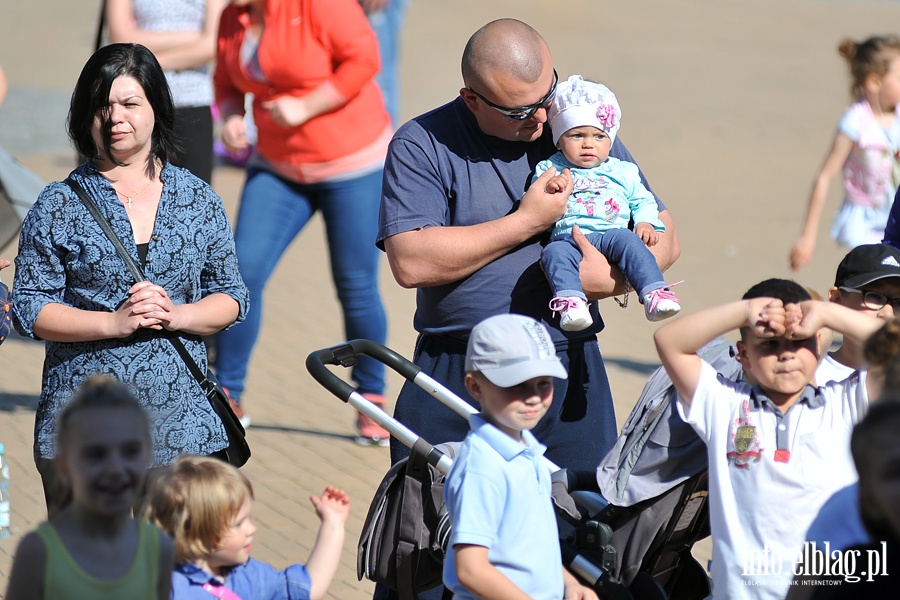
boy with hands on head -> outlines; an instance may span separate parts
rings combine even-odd
[[[847,449],[853,424],[863,416],[868,406],[865,370],[846,379],[816,388],[812,383],[818,362],[817,333],[824,326],[853,339],[865,339],[883,323],[844,306],[820,301],[786,302],[781,298],[755,297],[695,312],[661,327],[654,336],[659,356],[677,390],[680,414],[707,444],[710,469],[710,507],[713,548],[713,598],[783,598],[790,584],[795,560],[799,557],[806,529],[819,508],[834,491],[856,480],[855,470]],[[753,385],[721,379],[696,353],[706,342],[739,328],[738,359]],[[785,289],[784,297],[796,297],[794,281],[770,280],[753,287],[744,297],[753,296],[754,288],[775,283]]]
[[[469,418],[471,429],[457,455],[445,482],[444,494],[453,527],[444,566],[443,582],[456,599],[597,600],[596,593],[581,584],[562,567],[557,526],[552,504],[550,470],[544,459],[545,447],[529,432],[547,411],[553,399],[553,377],[565,379],[567,375],[545,326],[527,316],[503,314],[484,319],[471,330],[465,361],[465,386],[483,410]]]

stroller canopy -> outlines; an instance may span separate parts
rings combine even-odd
[[[38,196],[45,186],[43,181],[0,147],[0,249],[4,248],[16,238],[25,216]]]

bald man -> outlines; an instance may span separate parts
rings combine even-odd
[[[563,332],[548,307],[552,295],[538,260],[550,229],[564,213],[572,182],[562,194],[545,194],[544,183],[556,171],[550,170],[529,188],[535,165],[555,152],[546,118],[558,81],[548,45],[537,31],[519,20],[503,19],[486,24],[470,38],[462,58],[463,87],[456,99],[403,125],[393,137],[386,160],[378,244],[386,252],[394,277],[402,287],[418,289],[414,326],[420,334],[413,359],[421,368],[471,403],[464,386],[464,358],[469,333],[476,323],[492,315],[512,312],[527,315],[545,323],[552,333],[558,354],[569,372],[569,380],[556,380],[553,405],[532,433],[548,447],[547,456],[561,467],[593,470],[615,441],[617,429],[609,386],[596,335],[604,327],[594,302],[591,309],[595,325],[581,332]],[[468,424],[413,384],[406,383],[396,403],[395,417],[433,444],[464,439]],[[583,289],[592,300],[624,292],[624,277],[581,236]],[[663,271],[677,259],[679,248],[674,223],[660,201],[660,217],[667,228],[664,240],[651,249]],[[617,137],[609,155],[635,162]],[[392,459],[396,462],[409,452],[392,438]]]

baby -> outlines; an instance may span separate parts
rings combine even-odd
[[[641,181],[641,174],[635,164],[608,156],[620,124],[621,113],[615,95],[604,85],[587,81],[577,74],[559,85],[548,115],[555,145],[560,151],[536,166],[535,179],[552,166],[561,174],[550,179],[546,186],[546,192],[557,193],[564,191],[563,170],[568,168],[575,188],[568,199],[566,212],[553,229],[550,242],[542,253],[541,262],[555,295],[549,308],[561,313],[560,328],[567,331],[581,331],[592,324],[586,296],[580,286],[579,267],[582,256],[571,236],[573,226],[577,225],[595,247],[622,270],[631,286],[638,292],[648,320],[657,321],[671,317],[680,311],[679,301],[666,283],[653,255],[647,247],[657,244],[665,228],[659,217],[657,202]],[[633,232],[628,227],[631,220],[635,222]]]

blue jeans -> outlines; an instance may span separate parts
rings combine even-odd
[[[398,76],[401,33],[407,6],[409,0],[389,0],[386,9],[367,14],[370,25],[376,34],[378,41],[381,60],[381,69],[375,79],[384,97],[385,104],[395,128],[399,126],[400,97],[399,74]]]
[[[251,354],[260,330],[265,286],[283,253],[317,210],[322,212],[328,241],[332,275],[342,307],[346,339],[365,338],[384,345],[386,338],[386,317],[378,289],[378,269],[380,253],[375,244],[379,212],[382,170],[350,180],[309,184],[300,184],[286,180],[270,172],[250,167],[242,193],[235,234],[235,243],[241,274],[250,292],[250,307],[245,321],[219,333],[216,365],[219,381],[237,401],[241,396]],[[380,394],[384,392],[384,364],[368,357],[361,357],[350,374],[360,392]],[[321,293],[316,288],[308,293]]]
[[[642,301],[644,296],[651,291],[665,287],[666,283],[654,257],[639,236],[628,229],[612,229],[602,233],[590,233],[585,236],[610,262],[617,265]],[[551,242],[544,249],[541,256],[541,263],[555,296],[586,298],[582,290],[579,274],[579,269],[582,255],[574,241],[570,237]]]

